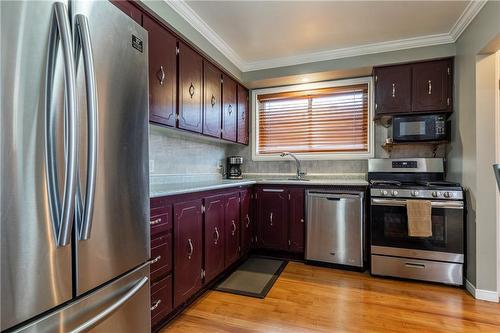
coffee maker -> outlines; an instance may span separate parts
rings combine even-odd
[[[243,163],[243,158],[240,156],[231,156],[227,158],[227,175],[228,179],[242,179],[242,175],[241,166]]]

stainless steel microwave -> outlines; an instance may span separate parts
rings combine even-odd
[[[431,114],[433,115],[397,116],[393,117],[392,128],[393,141],[397,142],[416,141],[435,141],[448,140],[449,134],[450,122],[447,120],[445,115],[439,114]]]

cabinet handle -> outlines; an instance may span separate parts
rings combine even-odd
[[[152,311],[156,309],[157,307],[158,309],[158,307],[161,302],[161,300],[157,300],[154,304],[155,305],[152,305],[150,310]]]
[[[392,98],[395,98],[396,92],[396,87],[395,83],[392,83]]]
[[[248,213],[246,216],[247,221],[246,228],[249,228],[250,220]]]
[[[242,117],[241,115],[242,120],[245,120],[245,111],[242,111]]]
[[[425,269],[426,266],[424,264],[414,263],[405,263],[405,266],[409,268]]]
[[[213,95],[212,94],[211,102],[211,106],[214,107],[216,102],[215,96]]]
[[[161,259],[161,255],[160,255],[155,258],[156,259],[151,260],[151,262],[149,263],[153,264],[157,262]]]
[[[271,212],[270,215],[270,226],[273,226],[273,212]]]
[[[190,239],[188,239],[188,243],[190,250],[189,248],[188,257],[189,261],[192,257],[193,251],[194,253],[194,246],[193,248],[192,240]]]
[[[232,236],[234,236],[236,231],[236,227],[235,222],[236,221],[232,220]]]
[[[195,88],[193,84],[191,83],[190,87],[189,88],[189,93],[191,98],[193,98],[195,92]]]
[[[432,84],[431,80],[428,80],[428,94],[431,95],[432,93]]]
[[[233,105],[229,104],[228,109],[228,113],[231,114],[232,112],[232,106]]]
[[[216,245],[218,244],[218,240],[220,239],[220,235],[217,227],[214,228],[214,229],[216,237],[214,241],[215,246]]]
[[[163,65],[161,65],[159,71],[157,73],[157,77],[159,81],[159,84],[162,86],[164,83],[165,77],[166,77]]]
[[[302,217],[300,220],[301,223],[304,223],[304,219]]]
[[[161,222],[161,218],[157,218],[157,219],[150,221],[150,225],[155,225],[160,223]]]

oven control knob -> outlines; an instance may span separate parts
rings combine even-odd
[[[411,195],[414,196],[418,196],[419,195],[419,191],[415,190],[413,190],[412,192],[411,190]]]
[[[381,194],[385,196],[388,195],[388,191],[386,190],[384,190],[380,193],[383,193]]]
[[[394,190],[393,190],[391,194],[393,195],[391,196],[397,196],[398,195],[398,191]]]
[[[437,197],[442,193],[434,191],[433,191],[432,194],[433,197]]]
[[[449,192],[444,192],[443,196],[444,194],[444,197],[448,198],[451,197],[451,193]]]

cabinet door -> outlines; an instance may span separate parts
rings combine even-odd
[[[260,246],[267,249],[280,250],[287,250],[287,216],[288,200],[286,190],[282,188],[263,188],[258,191],[259,211],[258,241]]]
[[[111,2],[117,7],[130,17],[139,24],[143,23],[142,22],[142,12],[136,7],[129,2],[131,1],[117,0],[112,0]]]
[[[242,86],[238,84],[237,97],[238,102],[237,107],[237,123],[238,127],[237,134],[237,143],[248,144],[249,140],[249,109],[248,90]]]
[[[298,252],[296,253],[304,252],[304,236],[305,232],[304,201],[304,189],[289,189],[289,209],[290,215],[288,219],[288,231],[289,239],[288,243],[290,252]]]
[[[201,56],[192,49],[183,43],[179,41],[179,116],[178,127],[182,129],[202,133],[202,102],[203,60]]]
[[[209,282],[224,270],[225,251],[224,244],[225,235],[224,228],[225,198],[222,194],[218,196],[212,196],[204,199],[205,212],[204,219],[204,256],[205,282]]]
[[[221,84],[222,75],[221,71],[207,61],[205,59],[204,64],[204,88],[203,127],[203,134],[204,134],[220,138],[221,134],[221,117],[222,113],[221,104],[222,91]]]
[[[144,16],[144,21],[143,25],[149,34],[149,83],[150,121],[170,126],[175,126],[176,122],[177,57],[176,53],[177,43],[177,39],[165,29],[148,16]]]
[[[247,190],[240,191],[240,207],[241,233],[240,237],[241,249],[241,253],[243,254],[247,253],[250,249],[252,244],[253,235],[252,231],[254,226],[252,219],[250,215],[251,209],[250,210],[251,202],[251,190],[247,189]]]
[[[237,104],[236,106],[237,98],[236,99],[237,91],[237,86],[236,82],[226,75],[223,75],[223,98],[222,131],[222,138],[228,140],[232,141],[236,141],[237,137],[237,122],[236,124],[237,116]]]
[[[452,69],[451,60],[436,61],[419,63],[412,65],[412,111],[420,112],[441,111],[451,111]]]
[[[239,224],[240,218],[240,211],[239,192],[234,192],[226,195],[225,200],[225,246],[225,267],[227,267],[234,263],[239,257],[240,251],[240,246],[239,242],[240,236],[239,234],[240,230]]]
[[[407,113],[411,111],[411,65],[398,65],[400,66],[395,66],[376,68],[374,74],[375,72],[375,113],[378,115],[396,113]]]
[[[174,259],[174,307],[179,306],[200,289],[201,285],[202,253],[202,227],[201,200],[192,200],[194,201],[183,202],[174,204],[174,240],[175,246]]]

